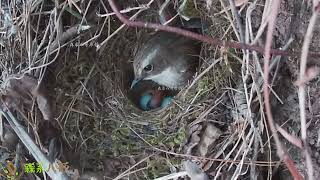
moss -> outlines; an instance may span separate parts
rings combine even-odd
[[[121,155],[129,154],[135,152],[140,151],[141,145],[138,141],[135,140],[130,129],[128,128],[118,128],[112,131],[114,132],[111,133],[112,145],[112,149],[114,153]]]
[[[181,128],[179,129],[178,130],[178,131],[170,136],[165,140],[165,144],[169,145],[171,149],[172,148],[179,147],[180,145],[184,143],[184,142],[187,137],[186,138],[186,133],[185,128]]]
[[[163,175],[170,173],[170,169],[165,158],[158,157],[148,162],[148,165],[149,167],[147,171],[148,173],[148,177],[150,177],[152,179],[156,178]]]
[[[200,13],[199,12],[196,8],[193,0],[184,0],[180,6],[178,11],[180,15],[184,17],[187,20],[191,18],[193,18],[200,17]]]

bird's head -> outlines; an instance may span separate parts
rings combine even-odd
[[[170,66],[166,61],[164,58],[164,54],[160,54],[160,47],[155,47],[152,49],[144,49],[139,52],[138,53],[135,57],[133,64],[134,68],[134,74],[135,78],[131,86],[132,87],[137,83],[142,80],[152,80],[155,82],[159,83],[159,79],[166,78],[166,77],[172,79],[172,77],[168,77],[166,76],[170,76],[170,72],[166,72],[170,69]]]
[[[192,40],[184,37],[169,33],[159,32],[147,41],[137,52],[134,59],[133,63],[134,69],[135,79],[132,83],[132,87],[138,82],[142,80],[151,80],[161,85],[171,88],[176,88],[184,86],[187,82],[190,77],[192,77],[195,67],[196,62],[199,60],[197,56],[193,56],[199,53],[198,49],[199,45]]]

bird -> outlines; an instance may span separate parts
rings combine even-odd
[[[171,96],[167,96],[165,97],[164,97],[161,103],[161,106],[159,107],[163,108],[168,107],[166,106],[170,105],[171,101],[172,103],[173,97]]]
[[[197,64],[199,63],[199,56],[201,47],[201,43],[195,40],[179,35],[172,33],[162,31],[158,31],[148,40],[139,48],[134,57],[133,63],[134,75],[134,80],[132,81],[131,88],[139,82],[143,80],[151,80],[161,86],[164,86],[175,90],[180,89],[186,86],[195,73]]]
[[[140,99],[140,108],[145,111],[148,111],[159,107],[161,102],[161,98],[158,96],[151,93],[146,93],[142,94],[142,95]]]
[[[142,94],[140,98],[140,108],[145,111],[147,111],[158,108],[164,108],[168,106],[172,101],[173,97],[171,96],[166,96],[164,92],[163,91],[155,90],[149,90]]]

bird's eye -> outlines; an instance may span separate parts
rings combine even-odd
[[[150,64],[144,67],[144,71],[149,72],[151,72],[153,70],[153,66]]]

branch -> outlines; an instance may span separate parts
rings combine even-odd
[[[300,83],[298,91],[299,102],[301,127],[301,137],[303,144],[303,149],[302,149],[305,156],[305,157],[307,172],[309,180],[313,180],[314,179],[313,174],[313,169],[311,156],[309,152],[309,148],[307,140],[306,109],[305,105],[306,101],[306,96],[305,83]],[[313,34],[313,30],[315,26],[319,12],[319,8],[315,8],[312,16],[310,20],[306,34],[304,38],[302,49],[300,66],[300,70],[299,81],[301,82],[305,82],[302,80],[306,79],[306,75],[307,60],[309,48],[309,46],[311,42]]]
[[[262,53],[264,53],[265,48],[255,45],[250,45],[243,43],[226,41],[215,38],[208,37],[203,35],[186,30],[180,28],[152,23],[145,22],[141,21],[134,21],[130,20],[125,16],[120,13],[119,9],[115,3],[114,0],[108,0],[110,6],[120,21],[130,27],[138,27],[151,29],[169,32],[184,36],[189,38],[210,44],[226,48],[230,48],[247,50],[256,51]],[[300,52],[289,52],[281,50],[275,49],[270,49],[270,54],[277,55],[293,57],[297,57],[299,56]],[[320,53],[310,53],[309,56],[312,57],[320,57]]]
[[[290,157],[287,151],[280,141],[273,119],[270,102],[270,95],[268,87],[269,87],[269,65],[271,53],[271,48],[273,37],[273,33],[275,26],[275,22],[280,4],[280,0],[276,1],[273,1],[271,14],[270,17],[268,25],[267,36],[265,50],[264,57],[265,55],[264,66],[264,78],[263,91],[265,104],[266,114],[269,126],[274,138],[277,148],[277,153],[280,158],[282,158],[294,179],[298,180],[302,180],[303,179],[299,172],[295,166],[293,161]]]

